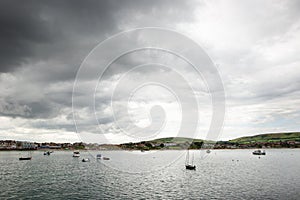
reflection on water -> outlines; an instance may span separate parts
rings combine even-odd
[[[129,199],[133,198],[160,199],[236,199],[268,198],[273,199],[297,199],[300,195],[300,167],[300,149],[269,149],[266,156],[255,156],[251,154],[252,150],[214,150],[202,160],[200,151],[191,151],[195,156],[196,171],[186,171],[184,166],[185,156],[185,151],[130,152],[120,151],[105,151],[100,153],[111,159],[107,161],[94,159],[98,152],[81,152],[81,158],[72,158],[72,151],[56,151],[50,156],[44,156],[42,152],[34,151],[32,161],[18,161],[19,152],[15,151],[9,152],[0,152],[0,180],[1,184],[0,191],[0,199],[32,198],[39,199],[65,198],[74,199],[89,198],[93,199],[110,198]],[[90,158],[92,162],[81,162],[83,157]]]

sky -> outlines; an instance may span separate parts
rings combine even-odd
[[[218,140],[226,140],[244,136],[265,133],[299,131],[300,119],[300,1],[259,0],[229,1],[214,0],[206,1],[155,0],[151,1],[142,0],[58,1],[31,1],[1,0],[0,6],[0,140],[7,139],[32,141],[75,142],[120,143],[172,136],[182,136]],[[195,66],[183,59],[182,54],[194,61]],[[142,47],[156,47],[148,49]]]

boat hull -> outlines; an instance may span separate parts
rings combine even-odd
[[[29,157],[23,157],[19,158],[19,160],[31,160],[33,158]]]
[[[266,155],[266,153],[259,153],[253,152],[253,155]]]
[[[186,165],[186,169],[189,170],[196,170],[196,166],[194,165]]]

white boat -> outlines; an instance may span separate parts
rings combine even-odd
[[[83,161],[81,162],[90,162],[89,158],[85,158],[81,160]]]
[[[254,155],[266,155],[266,152],[263,150],[256,150],[251,153]]]
[[[73,153],[73,157],[80,157],[80,152],[78,151],[74,151]]]
[[[24,156],[19,157],[19,160],[31,160],[32,158],[32,153],[30,152],[28,152],[28,155],[24,157]]]

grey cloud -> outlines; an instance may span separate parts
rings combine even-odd
[[[23,63],[25,63],[27,58],[32,57],[34,53],[33,50],[34,46],[32,45],[47,43],[53,41],[51,31],[44,20],[40,18],[39,13],[35,11],[40,8],[38,5],[33,3],[26,3],[15,1],[0,1],[0,24],[1,28],[0,37],[0,41],[1,45],[0,50],[1,57],[0,58],[0,72],[5,72],[10,71],[19,66]]]
[[[122,28],[121,25],[125,25],[131,27],[147,25],[151,25],[155,26],[164,25],[167,20],[170,25],[181,21],[193,19],[192,11],[194,8],[193,2],[169,1],[133,1],[131,0],[119,1],[110,0],[106,1],[95,1],[91,0],[85,1],[27,1],[26,3],[16,0],[0,1],[0,24],[1,28],[0,37],[1,44],[0,51],[0,73],[6,72],[14,74],[16,78],[21,78],[20,82],[13,82],[20,87],[14,87],[16,91],[10,91],[10,94],[3,94],[3,98],[10,99],[14,99],[15,103],[11,104],[10,101],[3,103],[3,110],[2,114],[8,114],[12,116],[39,118],[54,117],[62,107],[71,107],[71,96],[72,88],[68,84],[59,86],[67,89],[61,91],[49,90],[49,86],[53,83],[60,82],[73,82],[80,64],[91,49],[97,44],[108,36],[117,32]],[[28,94],[26,98],[26,92],[30,87],[24,87],[29,83],[33,84],[40,96],[38,100],[39,102]],[[26,114],[22,113],[16,109],[5,109],[9,105],[18,105],[28,107]],[[22,92],[22,100],[17,96],[12,96]],[[103,99],[104,103],[109,100]],[[161,22],[163,17],[165,22]]]
[[[46,100],[44,100],[40,102],[30,102],[26,103],[22,102],[18,102],[12,99],[6,99],[0,101],[0,115],[5,116],[15,117],[30,118],[51,118],[56,116],[60,107],[62,107],[58,105]]]
[[[37,60],[48,61],[54,58],[60,60],[71,68],[77,68],[84,57],[91,49],[95,45],[109,35],[117,32],[120,28],[120,23],[126,24],[133,21],[134,26],[161,25],[162,18],[169,23],[173,24],[183,20],[192,19],[190,10],[193,10],[193,4],[179,1],[134,1],[130,0],[120,1],[109,0],[105,1],[97,1],[93,0],[85,1],[78,0],[74,1],[27,1],[26,3],[16,0],[0,1],[0,24],[1,28],[0,37],[1,44],[0,51],[1,55],[0,60],[0,72],[7,72],[13,70],[23,64],[30,63]],[[142,15],[145,17],[140,19],[137,15]]]
[[[22,117],[28,117],[31,115],[32,111],[30,107],[26,105],[20,105],[19,103],[12,101],[11,102],[2,100],[0,102],[0,115],[4,116],[17,117],[17,116]]]
[[[278,106],[292,98],[299,99],[298,51],[296,35],[299,30],[299,1],[279,2],[263,2],[258,1],[240,2],[236,1],[230,2],[224,6],[218,6],[220,2],[216,1],[211,2],[211,7],[202,7],[197,14],[197,23],[193,24],[195,8],[205,3],[192,1],[170,0],[156,0],[152,1],[144,0],[73,0],[32,1],[4,0],[0,2],[0,76],[0,115],[26,121],[27,126],[38,129],[61,129],[73,132],[72,124],[73,120],[71,99],[74,79],[81,63],[93,47],[110,36],[123,30],[139,27],[153,26],[191,32],[192,39],[207,40],[207,51],[220,65],[221,76],[224,80],[229,106],[249,106],[259,104],[267,108],[268,102],[274,102],[274,107]],[[121,131],[111,125],[113,119],[107,109],[111,101],[109,93],[112,85],[116,80],[112,75],[122,74],[134,66],[156,61],[168,65],[172,57],[151,57],[144,50],[121,58],[114,63],[106,73],[104,77],[107,85],[103,88],[99,88],[96,99],[99,122],[104,131],[116,132]],[[76,91],[73,95],[77,98],[76,105],[80,115],[87,118],[86,123],[81,125],[85,131],[99,132],[90,114],[94,111],[92,107],[86,107],[87,101],[95,100],[86,98],[86,92],[94,89],[94,85],[90,84],[93,71],[91,69],[80,82],[83,86],[81,91]],[[132,83],[128,80],[127,84],[133,84],[137,78],[145,79],[152,77],[159,79],[170,80],[173,86],[188,99],[189,95],[186,88],[178,81],[171,77],[172,70],[159,71],[149,68],[132,74]],[[115,44],[106,49],[104,53],[108,54],[123,46],[131,45],[125,42]],[[286,46],[279,46],[280,51],[274,55],[273,43],[283,43],[290,40]],[[296,66],[290,72],[280,76],[285,71],[287,62],[293,62]],[[198,85],[199,81],[192,82],[195,77],[189,70],[188,65],[185,72],[193,75],[187,76],[193,85]],[[244,118],[244,108],[232,114],[240,114],[235,123]],[[265,56],[266,48],[276,59],[271,61],[267,60]],[[117,99],[121,104],[125,96],[121,90]],[[259,110],[253,107],[253,119],[259,114]],[[175,45],[184,46],[180,41],[173,40]],[[200,94],[204,86],[195,86]],[[284,36],[289,31],[295,34]],[[176,63],[184,68],[184,63]],[[280,63],[277,69],[271,68]],[[96,65],[101,70],[104,66]],[[290,110],[297,110],[297,105]],[[285,58],[278,62],[280,56]],[[119,115],[128,116],[126,112]],[[293,52],[288,51],[293,47]],[[138,37],[136,42],[140,42]],[[204,78],[214,78],[208,76]]]

